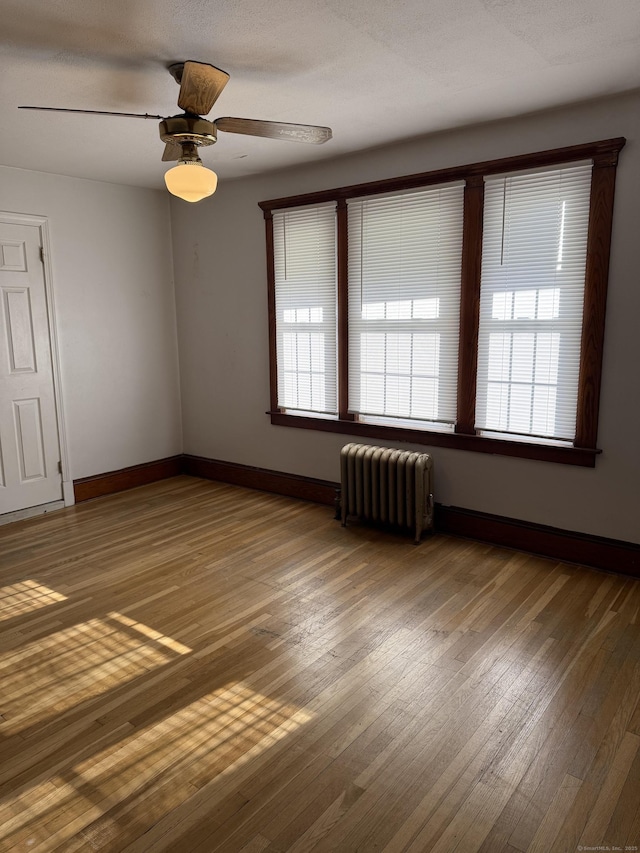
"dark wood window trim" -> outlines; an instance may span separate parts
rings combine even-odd
[[[585,276],[585,290],[578,397],[578,414],[576,432],[576,445],[595,448],[597,441],[597,435],[606,305],[616,168],[619,149],[611,152],[594,157],[587,242],[587,258]]]
[[[348,327],[348,224],[347,220],[348,214],[346,202],[343,198],[337,201],[336,211],[337,227],[337,278],[338,328],[338,410],[340,419],[346,421],[353,421],[354,417],[348,410],[348,352],[349,348]]]
[[[265,211],[266,244],[267,248],[267,265],[269,286],[268,287],[268,305],[269,339],[270,379],[270,405],[273,410],[277,409],[277,348],[276,323],[275,279],[273,225],[273,219],[271,211]]]
[[[484,185],[482,177],[472,177],[467,179],[464,192],[462,264],[461,271],[460,335],[459,340],[457,418],[455,432],[459,434],[475,435],[474,421],[475,417],[476,394],[477,356],[480,305],[480,277],[481,273]]]
[[[596,142],[494,160],[261,202],[266,224],[269,325],[271,422],[275,425],[324,431],[431,446],[443,446],[473,451],[593,467],[599,451],[596,447],[607,286],[617,160],[626,140],[621,137]],[[484,186],[484,176],[571,163],[591,159],[593,167],[588,235],[581,359],[578,392],[578,414],[574,447],[495,439],[476,435],[474,429]],[[361,423],[348,411],[347,204],[347,199],[430,186],[459,180],[465,181],[458,389],[458,419],[454,434]],[[337,226],[338,310],[338,419],[303,417],[288,414],[277,407],[275,282],[272,211],[332,201],[336,203]]]
[[[558,462],[586,467],[594,467],[596,456],[602,451],[596,450],[558,445],[537,444],[498,439],[482,436],[407,429],[356,421],[348,421],[299,416],[276,410],[268,413],[273,425],[337,433],[353,436],[437,447],[446,447],[490,454],[525,458],[551,462]]]

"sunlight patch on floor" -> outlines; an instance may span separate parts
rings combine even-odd
[[[52,850],[72,839],[108,838],[116,831],[121,838],[131,831],[135,838],[209,782],[225,779],[310,720],[313,714],[256,692],[240,681],[214,691],[156,722],[127,734],[115,743],[58,774],[50,781],[40,783],[7,801],[0,810],[0,846],[8,845],[6,849]],[[43,827],[58,828],[46,836]]]
[[[47,606],[54,603],[67,600],[65,596],[33,580],[27,580],[0,588],[0,621],[8,620]]]
[[[171,662],[178,656],[189,653],[191,649],[141,623],[117,613],[110,613],[101,618],[94,618],[33,641],[0,657],[0,673],[4,695],[11,698],[0,703],[0,734],[5,736],[16,733],[55,717],[84,702]]]

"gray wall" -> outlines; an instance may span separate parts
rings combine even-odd
[[[332,480],[339,480],[338,451],[349,436],[271,426],[266,411],[269,406],[267,303],[264,226],[258,201],[267,199],[618,136],[627,137],[618,172],[607,321],[599,442],[603,451],[593,470],[433,447],[438,502],[640,543],[640,464],[638,370],[640,363],[640,229],[640,94],[636,93],[570,108],[444,133],[312,167],[236,181],[226,181],[221,166],[219,189],[213,197],[195,206],[171,199],[185,452],[239,463]]]
[[[71,474],[75,479],[177,454],[182,451],[182,440],[175,307],[168,198],[164,192],[134,188],[22,170],[0,167],[0,210],[47,217],[49,222],[54,297],[62,376],[61,381]]]

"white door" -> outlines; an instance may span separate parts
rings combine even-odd
[[[62,477],[60,471],[60,454],[43,263],[41,259],[40,229],[35,225],[0,223],[0,514],[62,500]]]

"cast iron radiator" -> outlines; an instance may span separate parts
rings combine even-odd
[[[426,453],[403,451],[382,447],[349,443],[341,449],[341,489],[340,504],[342,525],[346,526],[348,516],[354,516],[367,521],[412,528],[415,535],[415,543],[419,543],[423,530],[433,530],[433,488],[432,457]]]

